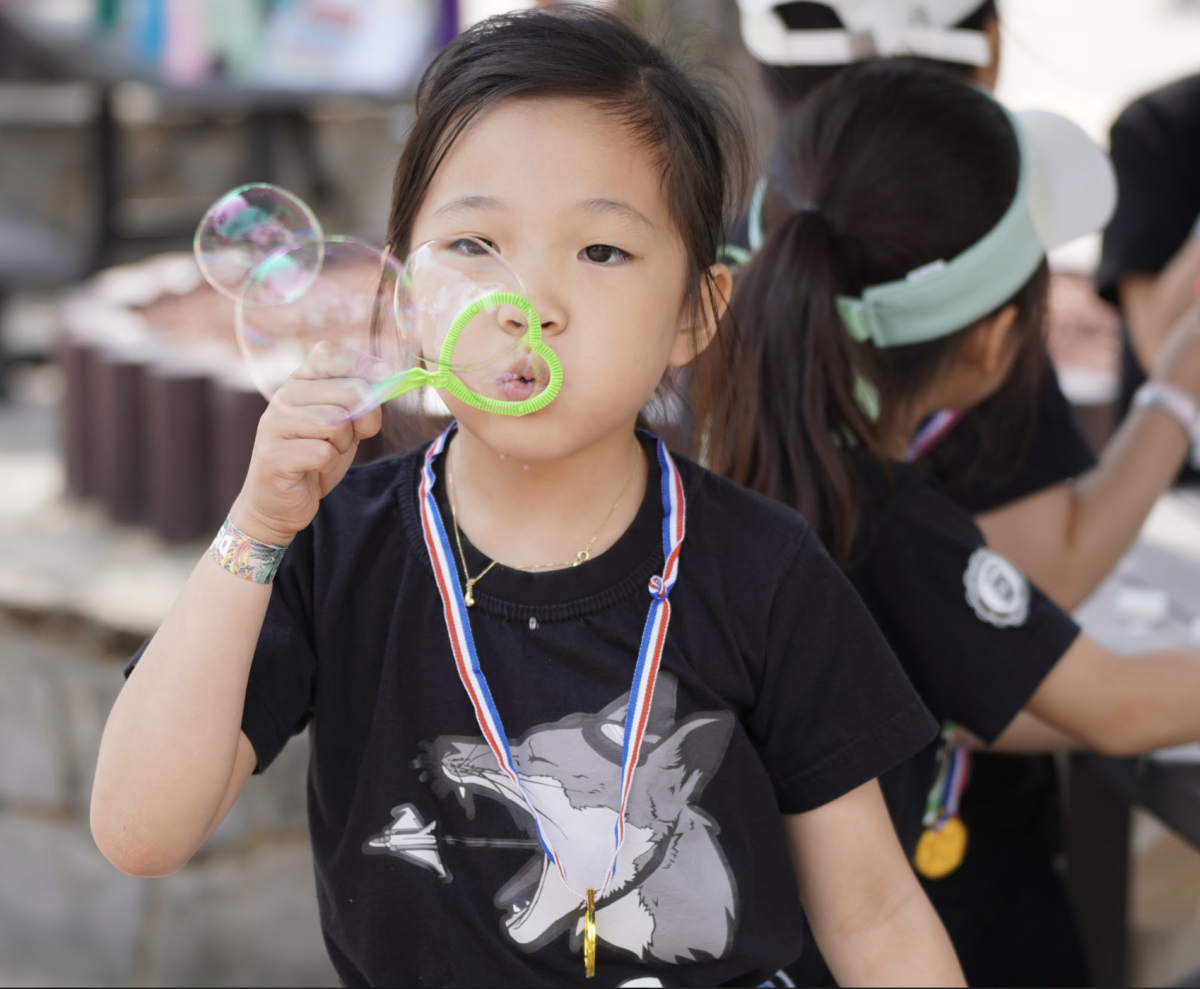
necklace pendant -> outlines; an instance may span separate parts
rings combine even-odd
[[[584,921],[584,953],[585,975],[588,979],[594,977],[595,971],[596,947],[595,898],[595,892],[594,888],[588,888]]]
[[[572,564],[572,567],[576,567],[586,562],[590,559],[590,555],[589,550],[586,548],[579,551],[576,558]]]
[[[473,588],[474,580],[468,579],[466,583],[464,598],[464,602],[467,607],[471,607],[474,605],[475,601],[473,594]]]

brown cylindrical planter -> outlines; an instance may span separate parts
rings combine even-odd
[[[213,451],[212,381],[205,369],[180,354],[169,361],[149,366],[143,377],[145,495],[148,521],[157,535],[167,541],[194,539],[214,531],[220,520],[215,517],[212,485]]]
[[[216,514],[224,518],[241,489],[251,457],[258,423],[267,406],[267,402],[248,379],[239,375],[225,376],[216,382],[212,396],[213,422],[213,444],[212,501]]]
[[[122,522],[140,521],[144,517],[145,505],[142,411],[142,378],[145,372],[147,355],[137,350],[109,350],[98,353],[92,375],[95,385],[93,392],[94,441],[96,490],[101,503],[112,520]]]
[[[93,347],[85,341],[67,337],[58,349],[58,362],[63,374],[65,385],[62,426],[63,447],[67,490],[70,494],[83,498],[90,497],[98,493],[95,448],[96,438],[93,391],[95,387],[94,373],[95,355]]]

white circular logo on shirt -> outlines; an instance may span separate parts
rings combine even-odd
[[[999,628],[1022,626],[1028,616],[1030,589],[1028,581],[1016,566],[1001,556],[983,546],[972,554],[963,578],[968,602],[979,618]]]

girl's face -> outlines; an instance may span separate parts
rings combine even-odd
[[[558,354],[564,368],[561,394],[547,408],[523,418],[489,414],[442,395],[461,424],[493,450],[526,462],[548,462],[585,449],[616,432],[629,429],[668,367],[685,364],[708,340],[707,328],[693,332],[691,312],[683,305],[688,255],[664,200],[661,176],[647,148],[619,121],[575,99],[507,100],[479,116],[459,138],[436,173],[413,225],[412,246],[432,239],[471,235],[491,244],[517,272],[543,322],[543,341]]]

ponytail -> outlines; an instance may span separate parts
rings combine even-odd
[[[801,209],[771,231],[758,255],[739,273],[726,319],[740,326],[740,345],[728,355],[703,354],[696,368],[695,395],[702,414],[708,467],[744,485],[799,509],[837,560],[844,563],[853,541],[853,522],[858,498],[856,473],[846,458],[849,448],[867,445],[872,423],[856,398],[859,377],[848,338],[834,304],[839,284],[834,272],[838,247],[829,219],[820,209]]]
[[[916,406],[956,360],[970,328],[915,344],[882,347],[852,339],[837,309],[838,297],[861,297],[866,288],[900,280],[926,265],[955,258],[990,232],[1012,204],[1020,172],[1020,149],[1008,116],[989,96],[947,74],[886,61],[851,66],[816,92],[785,123],[772,155],[764,207],[766,238],[759,252],[738,275],[726,320],[735,348],[704,354],[697,368],[694,395],[708,466],[740,483],[799,509],[840,564],[848,564],[862,500],[861,457],[871,457],[887,471],[887,430]],[[1009,301],[1017,307],[1016,334],[1021,353],[995,406],[1006,419],[1014,406],[1025,406],[1040,373],[1041,331],[1047,278],[1045,262]],[[1017,455],[999,415],[986,418],[981,441],[996,458]]]

